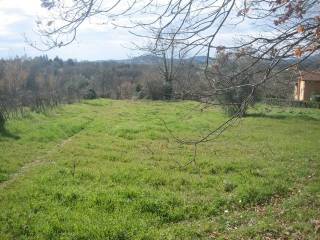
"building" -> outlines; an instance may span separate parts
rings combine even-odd
[[[320,95],[320,72],[310,71],[301,71],[299,76],[298,81],[295,85],[295,100],[300,101],[310,101],[310,98],[315,95]]]

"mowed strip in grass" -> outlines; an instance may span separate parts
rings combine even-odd
[[[198,146],[196,163],[183,167],[178,167],[192,160],[194,150],[192,146],[179,145],[166,130],[163,119],[176,136],[185,139],[196,139],[228,118],[217,108],[210,108],[200,111],[199,103],[185,102],[117,101],[99,99],[61,107],[47,114],[31,114],[23,119],[11,121],[7,124],[8,134],[0,137],[0,239],[280,239],[319,239],[319,234],[316,230],[320,214],[320,111],[316,109],[285,109],[260,106],[250,110],[250,115],[214,141]]]

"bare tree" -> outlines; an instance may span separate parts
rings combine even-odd
[[[185,54],[181,51],[179,42],[170,42],[170,45],[164,40],[157,44],[163,46],[159,49],[155,49],[152,43],[146,47],[144,46],[141,47],[137,46],[139,50],[145,51],[150,53],[158,59],[158,70],[161,76],[164,83],[162,88],[163,94],[164,99],[169,100],[177,97],[175,91],[174,87],[174,83],[178,81],[179,77],[181,77],[182,73],[183,65],[186,63]]]
[[[206,54],[206,60],[203,68],[208,87],[202,96],[212,98],[224,92],[233,91],[237,89],[245,89],[245,96],[237,103],[237,109],[227,121],[218,126],[201,139],[195,140],[184,140],[177,138],[178,142],[195,145],[195,154],[197,144],[215,139],[219,135],[241,117],[252,100],[257,89],[290,67],[296,66],[320,50],[320,4],[319,0],[196,0],[169,0],[165,1],[147,0],[116,0],[112,1],[98,0],[65,1],[59,0],[42,0],[43,7],[49,9],[52,14],[48,19],[44,19],[38,22],[38,29],[44,44],[47,48],[62,47],[72,42],[76,37],[78,29],[85,21],[99,17],[104,19],[101,23],[111,24],[115,26],[128,28],[134,35],[148,38],[153,44],[153,51],[160,53],[172,49],[175,43],[179,42],[180,46],[179,50],[189,55]],[[234,59],[251,58],[244,66],[222,74],[213,64],[214,54],[224,51],[225,55]],[[240,37],[231,43],[221,44],[221,38],[224,32],[234,30],[253,23],[255,27],[255,33]],[[252,82],[249,78],[253,75],[259,75],[259,80]],[[293,59],[289,64],[282,64],[287,59]],[[262,63],[266,66],[262,69],[258,66]],[[171,79],[170,73],[166,78]]]

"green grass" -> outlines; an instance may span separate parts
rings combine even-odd
[[[262,105],[250,110],[249,116],[214,141],[199,146],[196,163],[180,168],[193,158],[193,146],[180,145],[171,137],[160,119],[164,119],[174,134],[183,139],[195,139],[227,119],[217,107],[200,111],[196,102],[165,102],[93,100],[76,104],[63,106],[47,114],[30,113],[26,118],[10,121],[7,126],[8,134],[0,136],[0,239],[217,239],[320,239],[312,222],[320,219],[320,111],[316,109],[272,108]]]

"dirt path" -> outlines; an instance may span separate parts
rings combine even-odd
[[[32,169],[37,166],[47,163],[53,163],[53,161],[49,161],[48,158],[51,154],[60,149],[64,147],[67,143],[71,141],[71,140],[75,135],[72,136],[64,140],[60,143],[53,147],[52,149],[45,153],[45,155],[41,157],[39,157],[29,162],[24,165],[18,170],[14,173],[10,174],[8,180],[4,181],[0,183],[0,189],[3,189],[7,187],[18,179],[19,177],[24,175]]]
[[[58,150],[62,148],[69,142],[71,142],[74,137],[84,131],[87,127],[93,120],[94,119],[90,119],[81,130],[75,133],[55,146],[50,150],[43,155],[45,156],[39,157],[29,162],[24,165],[14,173],[10,174],[8,180],[4,181],[0,183],[0,189],[3,189],[7,187],[16,181],[19,177],[24,175],[32,169],[42,164],[49,163],[53,163],[55,162],[48,159],[51,154]]]

